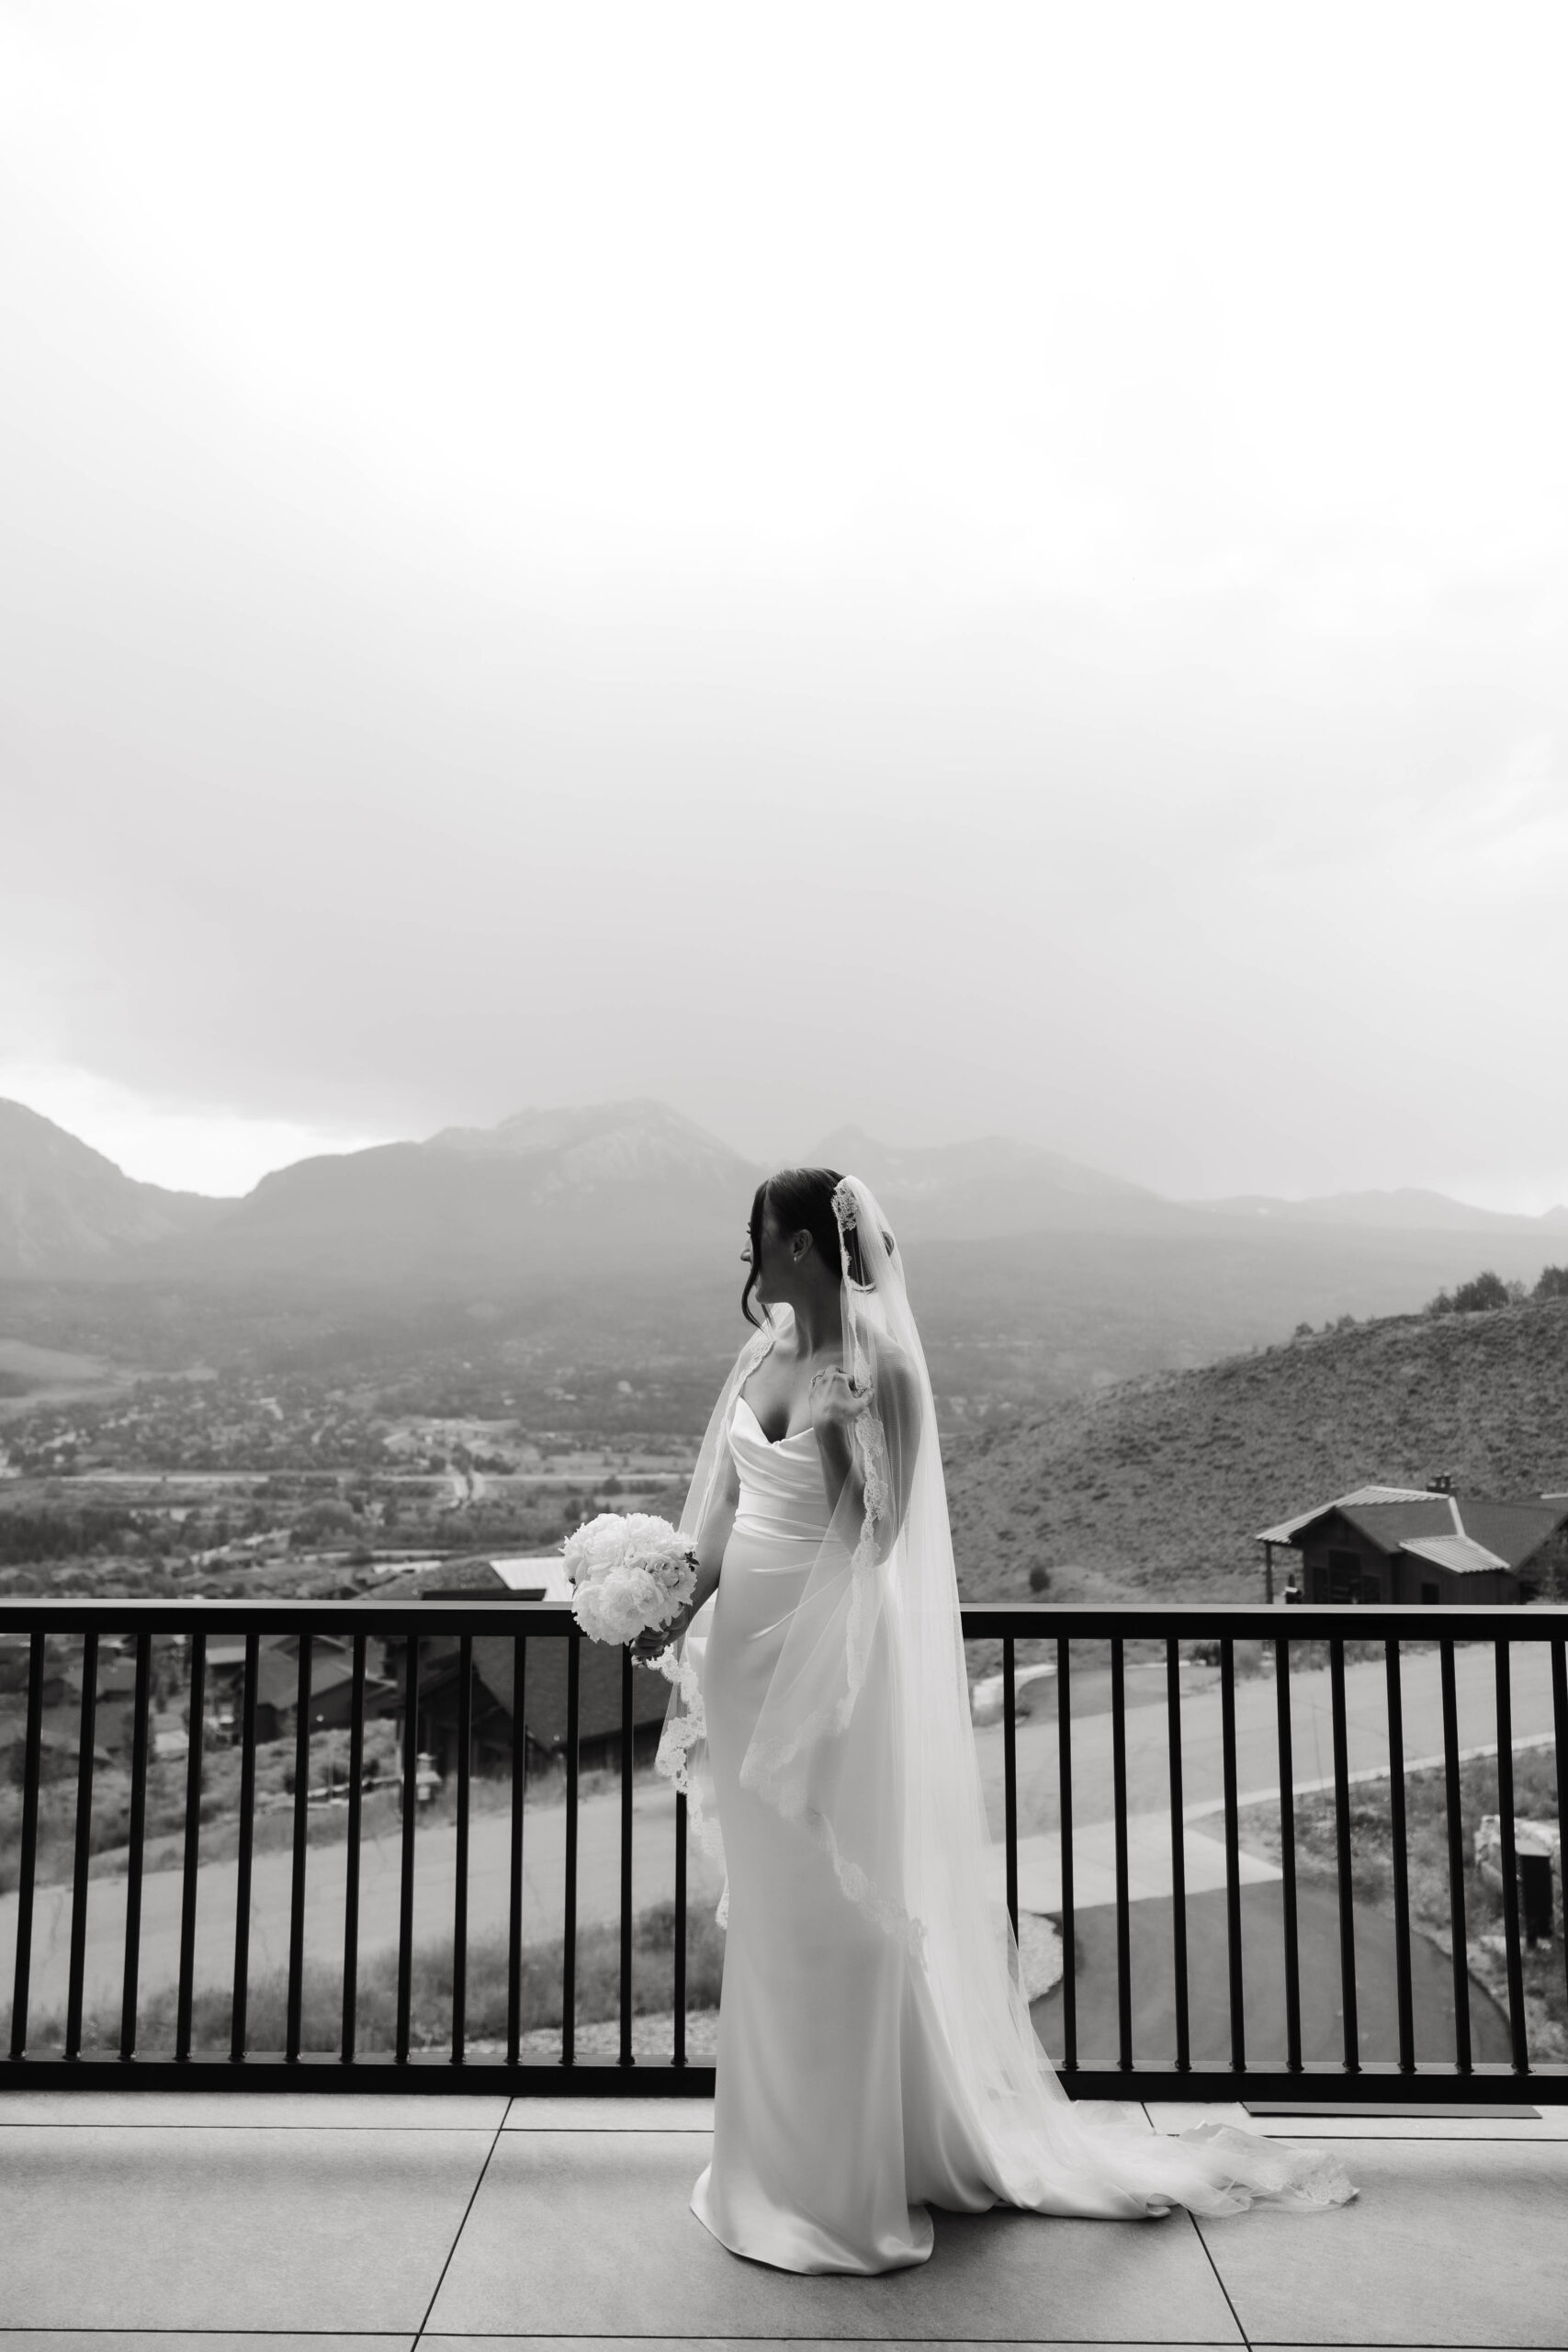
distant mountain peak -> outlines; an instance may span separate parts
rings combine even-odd
[[[449,1126],[429,1138],[429,1148],[465,1151],[497,1152],[519,1155],[564,1150],[603,1141],[607,1136],[640,1137],[734,1160],[740,1157],[728,1145],[682,1114],[650,1097],[609,1103],[522,1109],[491,1127]]]
[[[204,1227],[224,1215],[231,1204],[195,1193],[175,1192],[131,1179],[111,1159],[41,1114],[15,1100],[0,1098],[0,1274],[19,1275],[99,1267],[146,1243],[163,1241]]]
[[[832,1166],[859,1176],[893,1206],[898,1199],[931,1197],[957,1187],[1024,1184],[1047,1196],[1154,1203],[1157,1197],[1144,1187],[1027,1140],[994,1133],[943,1146],[901,1147],[885,1145],[859,1127],[846,1125],[819,1143],[809,1164]]]

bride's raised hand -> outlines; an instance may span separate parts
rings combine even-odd
[[[818,1371],[811,1379],[808,1394],[814,1429],[819,1439],[827,1435],[847,1442],[855,1421],[868,1409],[870,1399],[867,1391],[857,1388],[842,1367],[833,1366]]]

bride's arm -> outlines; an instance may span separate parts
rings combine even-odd
[[[724,1557],[738,1509],[739,1494],[739,1472],[732,1454],[727,1446],[723,1469],[716,1482],[694,1546],[697,1565],[697,1580],[691,1601],[685,1607],[686,1624],[716,1591]]]
[[[716,1591],[739,1502],[739,1473],[727,1446],[724,1464],[712,1492],[694,1548],[698,1567],[694,1593],[670,1625],[639,1634],[632,1645],[634,1660],[648,1663],[683,1636],[694,1616]]]
[[[921,1416],[919,1384],[902,1351],[886,1346],[879,1354],[874,1385],[874,1408],[882,1430],[889,1479],[888,1512],[877,1529],[877,1556],[886,1558],[904,1521],[920,1433]],[[817,1374],[812,1385],[813,1414],[829,1505],[836,1517],[846,1505],[852,1521],[858,1524],[863,1512],[863,1477],[852,1431],[866,1405],[842,1369],[835,1368]]]

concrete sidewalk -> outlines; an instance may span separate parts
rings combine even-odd
[[[265,2340],[270,2351],[410,2352],[410,2346],[594,2346],[654,2338],[667,2346],[807,2344],[1295,2346],[1562,2346],[1568,2302],[1568,2116],[1259,2119],[1250,2128],[1333,2140],[1361,2194],[1350,2208],[1311,2216],[1259,2211],[1217,2222],[1080,2223],[1002,2212],[937,2216],[937,2252],[924,2267],[873,2279],[799,2278],[728,2256],[694,2220],[686,2200],[706,2154],[712,2111],[694,2102],[398,2096],[51,2094],[0,2094],[0,2328],[7,2352],[119,2346],[218,2352]],[[1233,2109],[1146,2109],[1160,2128],[1248,2120]]]

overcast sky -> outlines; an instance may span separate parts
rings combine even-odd
[[[1567,9],[1550,5],[944,6],[531,6],[0,2],[0,1084],[148,1178],[232,1192],[288,1158],[557,1102],[659,1095],[752,1152],[792,1158],[851,1118],[896,1143],[1012,1131],[1180,1195],[1426,1183],[1520,1209],[1568,1199],[1568,303]]]

